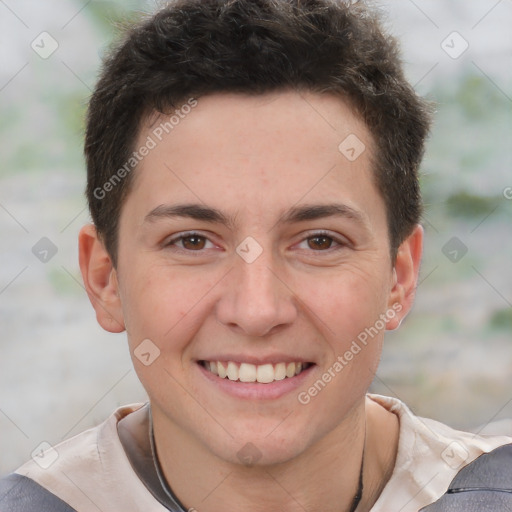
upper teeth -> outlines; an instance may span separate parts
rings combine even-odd
[[[222,378],[227,378],[233,381],[249,382],[268,383],[297,375],[303,370],[304,365],[299,362],[284,363],[256,365],[247,363],[243,363],[212,361],[204,361],[205,368]]]

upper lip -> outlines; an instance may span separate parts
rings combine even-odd
[[[257,365],[285,363],[312,363],[312,360],[295,356],[284,355],[254,356],[246,354],[241,355],[227,354],[222,355],[215,355],[197,359],[197,361],[206,361],[210,362],[214,361],[243,363]]]

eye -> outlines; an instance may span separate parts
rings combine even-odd
[[[342,248],[348,245],[349,243],[340,236],[338,237],[328,232],[312,232],[296,245],[296,248],[309,251],[320,252],[334,251]]]
[[[182,234],[170,240],[167,245],[169,246],[188,251],[200,251],[206,249],[214,248],[214,244],[206,237],[197,233],[185,233],[187,234]]]

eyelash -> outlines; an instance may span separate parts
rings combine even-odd
[[[309,248],[304,248],[306,251],[314,253],[323,253],[336,251],[342,249],[348,245],[349,243],[327,231],[314,231],[309,233],[293,246],[300,245],[306,243],[311,239],[324,237],[330,239],[335,246],[324,249],[316,250]],[[211,249],[214,247],[208,247],[196,250],[188,249],[176,245],[186,239],[195,237],[204,239],[206,244],[211,243],[209,244],[216,245],[209,238],[208,236],[199,232],[191,231],[190,232],[180,233],[179,235],[172,238],[165,243],[165,247],[170,247],[181,252],[188,253],[195,253],[202,254],[206,249]]]
[[[207,249],[196,250],[196,251],[182,247],[179,247],[177,244],[184,241],[186,239],[195,237],[205,239],[206,243],[214,244],[209,238],[209,237],[201,233],[193,231],[181,233],[165,242],[165,247],[172,247],[179,251],[189,253],[193,253],[195,252],[200,253]]]
[[[316,238],[320,238],[324,237],[330,239],[335,246],[322,250],[316,250],[309,248],[305,250],[315,253],[324,253],[336,251],[342,249],[348,245],[348,242],[341,237],[336,236],[332,233],[328,231],[321,230],[319,231],[314,231],[307,234],[299,243],[294,245],[299,245],[305,243],[307,244],[308,240]]]

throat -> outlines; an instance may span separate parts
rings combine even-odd
[[[213,460],[203,461],[203,469],[193,476],[193,466],[186,461],[179,462],[180,447],[173,451],[172,461],[168,457],[160,461],[160,436],[157,448],[155,443],[149,406],[139,413],[138,421],[130,425],[128,420],[137,416],[133,414],[122,420],[118,431],[124,430],[123,438],[132,446],[135,436],[144,449],[130,454],[123,443],[131,462],[139,477],[158,501],[171,509],[196,510],[203,512],[214,512],[225,509],[231,509],[243,512],[264,512],[271,510],[298,512],[321,509],[325,512],[358,512],[370,510],[380,495],[392,473],[397,452],[399,424],[397,417],[378,404],[367,399],[366,404],[361,404],[350,429],[332,431],[314,445],[290,461],[269,466],[214,465]],[[149,465],[134,463],[132,458],[149,461]],[[339,457],[333,457],[333,453],[338,453]],[[207,495],[207,500],[201,501]]]

